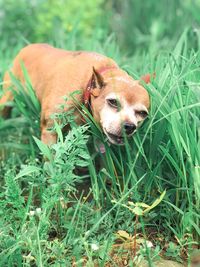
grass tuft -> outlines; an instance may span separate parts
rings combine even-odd
[[[73,261],[80,265],[87,261],[92,264],[95,262],[102,266],[109,262],[113,266],[117,265],[114,255],[123,258],[123,248],[112,251],[115,246],[133,242],[134,246],[126,250],[126,258],[131,262],[146,258],[151,267],[155,258],[161,254],[181,261],[199,243],[200,231],[199,223],[200,195],[200,125],[199,67],[200,63],[199,53],[188,50],[188,32],[184,31],[172,52],[161,51],[154,58],[148,54],[142,56],[137,54],[128,59],[124,68],[128,70],[132,69],[131,62],[140,62],[141,66],[145,66],[145,62],[149,62],[151,70],[156,71],[156,77],[151,84],[146,86],[151,96],[151,111],[148,119],[130,141],[126,140],[124,147],[108,145],[99,127],[90,114],[85,115],[86,125],[76,127],[70,114],[65,114],[64,118],[54,117],[69,121],[72,127],[67,135],[63,136],[60,123],[55,123],[54,129],[59,137],[58,143],[49,148],[39,140],[39,121],[40,107],[32,89],[31,82],[25,69],[26,90],[12,74],[12,80],[15,87],[15,97],[14,108],[10,119],[0,121],[1,179],[0,202],[0,266],[28,266],[32,265],[43,266],[71,266]],[[112,39],[108,39],[104,46],[105,52],[109,47],[111,56],[119,57],[119,61],[123,66],[123,61],[116,44]],[[90,149],[90,143],[98,146],[98,142],[105,143],[106,155]],[[122,231],[128,239],[119,242],[116,236],[117,231]],[[138,70],[133,69],[131,75],[138,77],[144,72],[138,63]],[[147,207],[145,203],[152,203],[164,192],[166,192],[153,208]],[[87,173],[76,172],[77,167],[88,169]],[[149,212],[144,214],[138,213],[143,208],[147,208]],[[152,241],[154,249],[148,248],[147,241]],[[97,167],[100,157],[105,167]],[[137,249],[141,238],[146,241]],[[79,185],[83,187],[84,191],[78,190]],[[87,111],[82,107],[83,116]],[[134,208],[126,208],[134,203]],[[44,162],[43,157],[49,160]]]

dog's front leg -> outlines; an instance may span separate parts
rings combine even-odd
[[[41,141],[46,144],[49,145],[55,144],[57,141],[57,134],[49,129],[53,127],[53,123],[52,119],[48,119],[46,120],[41,120]]]
[[[41,131],[41,141],[46,144],[49,145],[55,144],[57,140],[57,136],[56,134],[49,131],[48,128],[43,128]]]

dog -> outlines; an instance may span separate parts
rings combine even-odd
[[[124,132],[128,138],[133,135],[141,123],[147,117],[150,106],[150,98],[146,89],[142,86],[141,81],[150,82],[150,75],[148,74],[142,77],[141,80],[135,80],[117,65],[115,61],[103,55],[94,52],[78,51],[68,51],[56,48],[46,44],[30,44],[21,50],[14,60],[11,71],[18,80],[24,85],[25,79],[22,64],[23,64],[28,73],[37,97],[41,105],[41,116],[40,120],[41,132],[41,140],[46,144],[50,145],[56,142],[57,138],[56,134],[48,130],[53,124],[52,114],[59,112],[59,106],[65,102],[63,96],[68,96],[75,91],[80,90],[82,93],[76,96],[76,100],[81,103],[90,108],[94,120],[99,124],[110,143],[121,145],[124,143]],[[13,100],[13,96],[11,88],[12,82],[9,72],[6,72],[3,83],[3,95],[0,101],[1,113],[5,118],[10,112],[10,107],[6,106],[6,102]],[[67,109],[73,108],[74,104],[72,100],[67,100]],[[82,122],[81,115],[76,112],[78,124]]]

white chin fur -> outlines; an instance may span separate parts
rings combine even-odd
[[[123,140],[122,142],[118,142],[113,139],[109,136],[109,133],[105,130],[107,129],[103,129],[103,130],[105,134],[108,139],[108,140],[111,144],[118,145],[124,145],[124,144]]]

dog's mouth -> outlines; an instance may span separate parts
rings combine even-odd
[[[107,137],[108,137],[108,141],[113,144],[122,145],[124,144],[124,140],[123,136],[121,136],[110,133],[105,130],[104,130]]]

